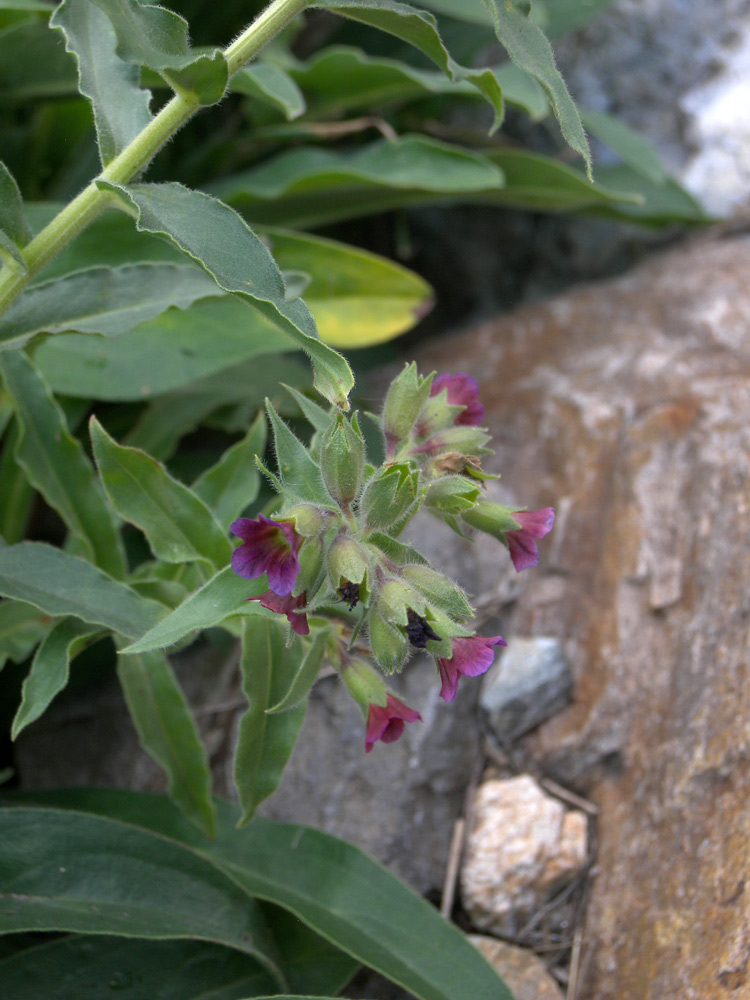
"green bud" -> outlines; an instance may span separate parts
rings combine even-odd
[[[403,520],[412,507],[416,513],[419,483],[419,471],[402,464],[381,467],[368,482],[363,493],[359,506],[370,529],[389,529]]]
[[[425,497],[425,503],[429,509],[439,515],[444,514],[457,515],[474,507],[481,493],[481,488],[477,482],[469,480],[461,475],[446,475],[431,483]]]
[[[463,512],[461,516],[465,523],[504,542],[506,532],[520,529],[520,524],[511,516],[517,509],[482,499],[480,499],[476,506],[469,510]]]
[[[301,503],[284,510],[283,518],[294,522],[296,532],[307,539],[320,534],[328,527],[333,517],[340,516],[311,504]]]
[[[418,374],[416,364],[412,362],[392,381],[385,399],[382,424],[386,439],[388,457],[393,457],[397,444],[409,437],[423,407],[429,396],[433,375],[424,378]]]
[[[363,660],[351,659],[343,669],[342,676],[349,692],[362,711],[366,721],[368,717],[370,703],[383,707],[387,705],[387,691],[385,683],[379,673]]]
[[[371,649],[376,660],[383,670],[389,674],[399,671],[408,657],[409,653],[408,643],[405,633],[399,628],[391,624],[381,615],[372,610],[369,619],[369,637]]]
[[[356,497],[361,487],[365,460],[364,442],[355,415],[351,422],[338,413],[321,442],[320,449],[320,467],[327,488],[332,497],[342,506],[347,507]]]
[[[485,431],[478,427],[470,425],[460,425],[443,429],[434,434],[421,444],[413,448],[408,452],[408,456],[418,460],[431,461],[430,469],[439,468],[439,463],[434,460],[447,454],[457,453],[468,456],[477,456],[490,452],[484,446],[491,438]]]
[[[389,578],[382,582],[377,591],[376,607],[379,614],[389,622],[404,626],[408,624],[408,614],[409,608],[421,616],[425,616],[426,606],[423,597],[404,581],[398,578]]]
[[[401,568],[402,577],[431,604],[455,617],[462,618],[468,618],[473,617],[475,613],[464,592],[458,585],[430,567],[421,565],[410,565]]]
[[[369,586],[370,564],[366,551],[361,544],[343,530],[334,539],[329,547],[327,557],[328,571],[333,589],[338,592],[341,587],[347,583],[355,583],[360,585],[360,600],[363,604],[367,604],[369,597]]]

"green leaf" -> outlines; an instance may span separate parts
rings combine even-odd
[[[160,939],[188,937],[225,944],[251,956],[263,964],[283,989],[284,977],[277,964],[278,951],[260,906],[208,861],[179,845],[145,831],[91,815],[19,807],[0,810],[0,830],[4,846],[0,861],[0,882],[4,889],[0,901],[0,933],[34,930],[77,931]],[[60,852],[60,844],[66,844],[64,858]]]
[[[605,113],[589,110],[582,110],[581,114],[583,122],[589,133],[610,149],[626,164],[653,184],[661,184],[667,179],[668,175],[656,151],[648,141],[617,119]]]
[[[126,653],[137,653],[166,647],[176,643],[192,632],[197,636],[199,630],[217,625],[229,617],[240,614],[259,614],[260,610],[256,602],[246,603],[249,596],[257,596],[269,589],[265,575],[256,580],[248,580],[237,576],[230,566],[222,570],[188,598],[180,606],[165,617],[136,641],[122,651]]]
[[[627,165],[597,168],[597,176],[609,191],[621,193],[622,201],[592,206],[588,213],[646,225],[661,226],[674,222],[704,225],[713,221],[694,197],[671,178],[656,185]]]
[[[624,204],[637,205],[642,200],[638,194],[628,191],[620,191],[602,184],[589,182],[581,172],[555,159],[538,154],[506,148],[496,148],[486,155],[503,170],[506,180],[505,187],[501,190],[486,193],[475,199],[483,202],[508,205],[540,211],[581,211],[600,206],[617,210]]]
[[[33,604],[51,616],[71,615],[89,623],[102,625],[129,637],[141,636],[163,616],[163,607],[155,602],[141,597],[125,584],[113,579],[87,561],[45,544],[36,542],[22,542],[16,545],[0,545],[0,594]]]
[[[294,746],[305,715],[306,701],[279,715],[268,715],[266,710],[282,701],[298,673],[302,652],[300,637],[294,636],[290,645],[286,643],[287,625],[281,622],[258,615],[246,618],[243,624],[241,669],[243,680],[243,691],[249,707],[240,720],[234,766],[234,780],[243,813],[239,825],[249,823],[259,804],[275,791]]]
[[[168,794],[190,820],[209,837],[215,835],[216,813],[211,797],[211,775],[206,752],[181,689],[165,656],[159,651],[133,655],[119,655],[118,660],[118,675],[129,711],[143,747],[165,771],[168,779]]]
[[[491,15],[497,37],[514,63],[537,79],[545,90],[564,137],[571,147],[581,155],[586,165],[589,180],[593,180],[590,151],[578,111],[556,66],[551,45],[541,29],[518,9],[509,5],[503,0],[481,0]]]
[[[53,699],[68,683],[70,662],[99,630],[73,618],[66,618],[55,625],[39,647],[22,689],[22,700],[12,724],[11,737],[14,741],[25,727],[40,717],[46,710]]]
[[[47,635],[54,623],[51,619],[36,607],[21,601],[9,600],[0,600],[0,669],[8,658],[20,663],[27,657],[38,643]]]
[[[316,631],[312,642],[308,646],[303,656],[298,662],[297,668],[286,691],[278,703],[270,706],[265,710],[269,715],[287,711],[296,707],[306,698],[317,679],[325,651],[333,630],[324,628]]]
[[[267,230],[274,256],[285,270],[298,270],[310,274],[311,280],[305,291],[305,298],[316,321],[321,339],[334,346],[344,349],[369,346],[389,340],[412,327],[429,309],[433,300],[432,290],[428,284],[411,271],[383,258],[359,249],[319,237],[307,236],[276,230]]]
[[[74,334],[56,335],[35,350],[35,362],[55,391],[67,395],[114,401],[142,400],[178,389],[264,355],[263,367],[273,368],[276,361],[268,354],[293,350],[294,345],[271,324],[235,296],[201,299],[186,311],[169,310],[157,319],[143,324],[117,338],[104,340],[99,337]],[[257,376],[260,370],[256,360],[251,364]]]
[[[533,76],[511,62],[507,62],[494,70],[496,76],[502,88],[505,101],[524,110],[535,122],[543,120],[549,115],[550,109],[548,100],[544,89]]]
[[[480,91],[495,111],[494,130],[501,124],[504,116],[502,91],[492,71],[487,69],[474,70],[463,67],[454,61],[445,47],[439,35],[435,18],[429,13],[393,0],[321,0],[310,6],[321,7],[386,32],[416,47],[449,76],[451,80],[458,82],[466,80]]]
[[[214,283],[202,272],[194,267],[164,263],[129,264],[117,268],[95,267],[33,286],[11,305],[0,322],[0,349],[17,348],[39,332],[55,333],[72,330],[116,337],[145,321],[152,319],[171,307],[185,308],[198,299],[221,294]]]
[[[74,60],[68,55],[58,34],[50,28],[44,20],[36,19],[17,22],[0,33],[0,98],[4,103],[74,95],[78,94],[76,67]],[[19,58],[19,53],[23,53],[23,58]]]
[[[334,837],[297,824],[279,824],[257,817],[243,831],[231,828],[239,816],[236,806],[218,802],[219,824],[216,841],[205,842],[164,798],[126,792],[74,790],[68,793],[49,793],[33,797],[53,804],[64,801],[72,807],[114,817],[190,845],[201,857],[209,858],[251,895],[283,906],[336,945],[423,1000],[512,1000],[512,995],[488,963],[459,930],[399,880],[358,849]],[[50,819],[48,829],[54,837],[56,819]]]
[[[275,993],[274,979],[251,957],[238,951],[193,940],[155,941],[117,937],[74,935],[43,943],[0,961],[0,977],[7,995],[14,1000],[39,1000],[44,997],[66,1000],[110,1000],[114,995],[126,1000],[141,998],[164,1000],[234,1000]]]
[[[267,248],[236,212],[210,196],[175,184],[120,186],[100,183],[137,211],[137,229],[164,235],[187,255],[200,263],[225,291],[240,293],[312,358],[316,387],[330,401],[344,409],[348,408],[347,396],[353,384],[353,376],[344,358],[319,341],[311,315],[301,300],[286,301],[283,278]]]
[[[6,433],[0,458],[0,482],[2,486],[0,493],[0,539],[11,545],[23,539],[26,535],[31,512],[36,494],[23,470],[16,461],[15,452],[19,429],[18,423],[15,419]]]
[[[80,541],[88,557],[103,570],[119,580],[125,575],[126,565],[115,518],[94,475],[90,462],[79,442],[69,432],[65,416],[40,375],[28,359],[19,351],[0,354],[0,374],[15,401],[19,431],[15,452],[16,459],[27,475],[29,482],[41,492],[47,501],[59,514],[69,529]]]
[[[294,79],[280,67],[270,62],[259,60],[242,69],[232,77],[231,84],[232,90],[260,100],[280,109],[287,120],[294,120],[305,111],[305,97]]]
[[[116,36],[109,17],[91,0],[63,0],[50,19],[50,26],[61,30],[66,42],[66,50],[74,55],[78,66],[79,89],[90,101],[93,109],[101,160],[104,167],[116,156],[147,126],[151,119],[149,109],[150,93],[140,88],[138,68],[120,58],[116,53]]]
[[[13,260],[24,270],[26,270],[25,259],[19,250],[31,240],[31,231],[24,214],[22,198],[17,183],[5,165],[0,160],[0,251],[4,251],[12,256]]]
[[[182,17],[160,6],[140,3],[136,0],[93,0],[108,16],[116,34],[118,43],[117,52],[121,58],[138,65],[146,66],[158,72],[175,91],[188,99],[194,99],[204,106],[216,103],[224,94],[228,80],[228,70],[225,58],[219,50],[198,55],[190,50],[188,39],[188,24]]]
[[[117,444],[93,417],[90,426],[94,454],[104,487],[114,507],[123,518],[138,526],[144,533],[155,555],[167,562],[185,562],[197,559],[205,560],[217,568],[226,565],[231,555],[231,545],[208,507],[188,488],[173,478],[160,463],[142,451]]]
[[[280,478],[287,496],[300,501],[317,503],[330,509],[335,509],[335,504],[325,486],[319,466],[302,443],[279,417],[271,403],[267,401],[266,407],[274,437],[274,445]]]
[[[214,466],[204,472],[192,485],[193,491],[213,512],[220,525],[226,529],[256,497],[260,486],[260,479],[255,463],[255,456],[264,454],[266,443],[266,420],[261,412],[243,439],[228,449]]]
[[[382,140],[346,153],[317,148],[304,148],[285,152],[248,171],[225,179],[214,187],[220,196],[238,205],[246,216],[259,223],[310,227],[404,206],[469,199],[472,195],[503,187],[502,171],[486,157],[421,136],[410,136],[393,140]]]

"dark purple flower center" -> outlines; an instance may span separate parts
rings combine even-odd
[[[407,611],[408,622],[406,628],[406,632],[410,643],[416,648],[425,649],[428,640],[441,641],[441,637],[436,634],[426,619],[409,608]]]
[[[344,602],[348,604],[349,610],[354,610],[360,599],[360,584],[347,581],[339,588],[339,592]]]

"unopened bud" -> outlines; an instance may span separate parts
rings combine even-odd
[[[392,458],[397,443],[409,437],[423,407],[429,397],[432,375],[424,378],[418,374],[416,364],[412,361],[391,383],[385,401],[383,415],[383,428],[386,439],[388,454]]]
[[[467,524],[504,542],[506,533],[510,531],[519,530],[521,526],[513,517],[513,513],[517,509],[482,499],[474,507],[461,513],[462,518]]]
[[[410,565],[402,568],[401,573],[403,577],[410,585],[424,596],[428,602],[442,609],[449,614],[458,618],[469,618],[474,616],[474,611],[463,590],[456,584],[442,574],[427,566],[417,565]]]
[[[331,495],[340,505],[347,507],[356,497],[361,487],[365,460],[364,442],[356,420],[356,414],[350,421],[339,413],[322,439],[320,450],[320,467],[327,488]]]
[[[368,718],[370,705],[374,704],[385,708],[387,701],[387,691],[385,683],[379,673],[363,660],[357,659],[352,659],[343,667],[342,676],[348,690],[361,709],[365,718]]]
[[[358,599],[367,604],[369,593],[369,584],[370,564],[365,550],[358,542],[343,530],[333,540],[328,550],[327,560],[330,579],[334,590],[339,591],[351,584],[359,584]]]
[[[367,483],[359,505],[369,529],[388,529],[400,523],[410,513],[416,513],[419,483],[419,472],[402,463],[379,469]]]
[[[381,615],[374,611],[370,613],[369,624],[369,639],[373,655],[380,666],[386,673],[390,674],[400,670],[408,656],[408,645],[406,636],[403,630],[391,624]]]
[[[457,515],[474,507],[481,493],[481,487],[476,481],[472,481],[460,475],[448,475],[440,478],[431,483],[425,498],[425,503],[428,508],[438,515],[446,514]]]

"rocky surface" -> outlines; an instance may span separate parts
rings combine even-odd
[[[417,359],[424,368],[468,371],[477,377],[499,449],[489,465],[522,503],[557,506],[558,518],[539,570],[525,574],[507,634],[558,636],[575,673],[575,700],[571,707],[524,740],[524,747],[551,776],[587,795],[600,806],[598,865],[586,921],[580,1000],[711,1000],[744,995],[750,988],[750,895],[745,884],[750,842],[750,685],[748,677],[750,478],[750,241],[740,238],[700,239],[607,284],[584,288],[432,346]],[[486,560],[486,546],[467,547],[457,540],[462,559]],[[443,548],[449,563],[460,557]]]
[[[554,895],[581,873],[586,863],[588,852],[587,819],[581,811],[566,810],[560,802],[545,793],[529,775],[521,775],[510,779],[485,781],[477,789],[471,805],[471,827],[468,834],[461,875],[461,898],[474,926],[511,939],[519,933],[534,914],[548,904]]]
[[[504,979],[513,994],[514,1000],[562,1000],[561,991],[544,967],[543,963],[530,951],[514,947],[491,937],[476,935],[470,938]]]

